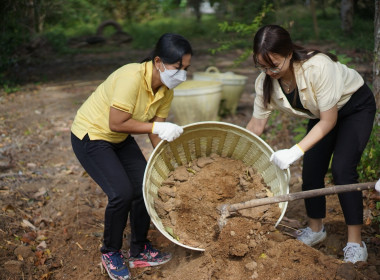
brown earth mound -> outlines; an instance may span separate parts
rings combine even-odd
[[[206,252],[199,257],[191,260],[173,273],[161,275],[166,279],[296,279],[315,279],[315,272],[320,279],[335,279],[336,272],[339,266],[339,261],[324,257],[319,252],[282,234],[273,227],[282,212],[277,204],[241,210],[235,215],[227,218],[225,227],[218,227],[218,221],[221,217],[217,207],[225,203],[231,204],[253,199],[257,199],[273,195],[259,174],[239,160],[212,155],[211,157],[197,159],[186,166],[182,166],[170,173],[168,179],[163,182],[158,192],[158,196],[155,200],[155,208],[166,230],[181,243],[193,247],[205,248]],[[311,271],[310,266],[316,266]],[[303,278],[299,278],[300,272]]]
[[[231,204],[269,196],[273,196],[261,177],[252,167],[248,167],[240,160],[221,157],[217,155],[195,160],[187,166],[182,166],[170,173],[168,179],[164,181],[158,191],[158,196],[155,200],[155,208],[166,230],[176,239],[183,244],[193,247],[206,248],[213,242],[219,242],[221,237],[218,223],[221,219],[220,212],[216,209],[223,204]],[[242,244],[248,247],[249,236],[254,234],[252,223],[256,228],[260,232],[262,227],[256,225],[260,222],[267,222],[274,225],[281,213],[278,205],[268,205],[256,208],[241,210],[239,214],[251,222],[249,235],[244,234],[238,240],[240,233],[245,231],[246,225],[242,224],[243,228],[240,228],[240,224],[236,224],[236,229],[230,234],[235,238],[236,248],[231,250],[231,254],[241,256]]]

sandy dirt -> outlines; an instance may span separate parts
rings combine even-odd
[[[248,223],[237,223],[236,228],[227,235],[221,233],[224,224],[229,222],[230,217],[224,217],[218,209],[223,204],[232,204],[274,195],[263,181],[262,177],[254,169],[247,166],[240,160],[213,155],[210,157],[200,158],[191,162],[186,166],[181,166],[169,174],[168,178],[163,182],[158,190],[158,196],[155,200],[155,209],[161,219],[163,226],[172,236],[182,244],[197,248],[208,249],[213,243],[224,244],[226,239],[220,237],[235,238],[233,247],[222,248],[233,256],[241,256],[247,253],[250,240],[255,231],[251,228],[248,235],[244,234]],[[257,233],[261,231],[261,222],[274,225],[281,215],[281,209],[276,205],[266,205],[257,208],[238,211],[237,215],[242,215],[251,224],[255,224]],[[234,237],[239,236],[243,238],[238,240]],[[241,236],[235,233],[243,233]]]
[[[100,269],[100,248],[102,243],[103,217],[107,200],[100,188],[87,176],[73,154],[70,143],[70,127],[77,109],[103,79],[107,77],[114,69],[139,57],[143,58],[145,53],[135,53],[128,48],[118,53],[91,55],[72,55],[69,60],[45,60],[40,64],[23,70],[25,75],[32,74],[47,82],[25,84],[17,93],[0,95],[0,279],[110,279]],[[282,279],[380,279],[380,243],[378,225],[368,224],[363,227],[363,238],[367,245],[369,256],[367,263],[345,264],[341,261],[347,233],[337,196],[329,196],[327,200],[327,217],[324,222],[329,236],[324,242],[312,248],[297,241],[290,235],[294,230],[305,225],[306,217],[302,200],[289,203],[284,218],[276,229],[271,222],[248,219],[243,215],[231,217],[216,239],[209,243],[205,252],[190,250],[177,245],[166,238],[152,224],[149,237],[154,246],[172,253],[174,257],[169,263],[159,267],[130,269],[134,279]],[[253,93],[253,83],[257,74],[253,69],[251,62],[247,61],[233,72],[249,76],[249,80],[234,116],[225,116],[220,120],[244,127],[252,115]],[[191,71],[202,71],[212,64],[224,71],[229,71],[239,51],[212,57],[200,49],[193,59]],[[291,143],[290,131],[285,128],[276,132],[274,137],[268,137],[268,143],[274,149],[289,147]],[[291,169],[290,192],[301,191],[301,165],[298,161]],[[136,135],[137,140],[146,158],[150,156],[152,148],[146,136]],[[278,115],[269,128],[268,133],[279,123],[293,123],[287,116]],[[363,192],[363,201],[367,214],[373,203],[368,192]],[[127,226],[123,250],[128,250],[129,230]],[[168,121],[175,121],[171,114]]]

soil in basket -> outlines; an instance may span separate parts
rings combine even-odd
[[[269,188],[264,182],[262,177],[251,167],[246,166],[241,160],[221,157],[217,155],[197,159],[186,166],[182,166],[173,171],[162,184],[158,192],[158,196],[155,201],[155,208],[166,230],[181,243],[192,247],[205,248],[209,247],[213,242],[218,241],[219,245],[227,242],[230,253],[236,256],[243,256],[250,246],[256,242],[260,231],[274,230],[273,226],[280,216],[281,211],[277,204],[258,207],[239,211],[236,215],[236,222],[233,229],[226,233],[217,225],[220,214],[216,207],[226,203],[230,204],[242,202],[252,199],[257,199],[273,195]],[[226,219],[228,224],[232,217]]]
[[[205,252],[201,253],[194,251],[186,253],[185,262],[181,261],[181,251],[177,250],[171,262],[161,271],[160,278],[169,280],[180,279],[184,280],[203,279],[223,280],[248,279],[275,280],[286,279],[355,279],[346,277],[348,272],[356,274],[353,266],[346,267],[337,259],[327,256],[315,249],[279,232],[274,226],[280,215],[281,211],[277,204],[263,206],[242,210],[237,214],[227,219],[227,224],[220,230],[217,221],[220,216],[217,206],[226,203],[235,203],[257,198],[257,199],[273,195],[255,170],[246,166],[242,161],[213,155],[195,160],[187,166],[179,167],[163,182],[155,202],[155,208],[162,221],[165,228],[181,243],[194,247],[204,248]]]

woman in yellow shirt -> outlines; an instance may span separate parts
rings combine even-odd
[[[190,65],[192,54],[192,48],[189,42],[179,34],[166,33],[160,37],[151,55],[141,63],[133,63],[123,66],[115,71],[95,90],[78,110],[71,128],[71,137],[73,150],[79,161],[87,172],[108,196],[108,203],[105,212],[103,248],[101,248],[102,262],[111,279],[131,279],[130,273],[121,252],[123,232],[129,215],[131,230],[131,239],[128,259],[130,268],[160,265],[171,259],[171,254],[162,252],[152,247],[146,236],[150,225],[150,218],[145,207],[142,191],[143,178],[146,165],[146,161],[140,149],[131,134],[148,134],[154,148],[162,140],[171,141],[179,137],[183,130],[180,126],[165,121],[168,115],[173,95],[173,88],[182,82],[186,80],[186,71]]]
[[[258,135],[262,134],[272,109],[277,109],[289,114],[310,119],[308,125],[307,134],[300,142],[289,149],[279,150],[272,155],[271,160],[282,169],[286,169],[294,162],[304,155],[302,175],[303,181],[302,189],[305,191],[324,187],[324,178],[328,169],[332,154],[334,154],[331,167],[335,185],[358,183],[358,174],[356,170],[372,129],[376,106],[373,94],[357,72],[338,62],[336,56],[316,50],[310,50],[294,44],[288,32],[280,26],[274,25],[268,25],[259,29],[254,38],[253,46],[255,66],[262,72],[258,77],[255,84],[256,92],[253,115],[246,128]],[[361,227],[363,223],[363,207],[361,191],[339,194],[339,199],[344,215],[348,230],[348,242],[344,250],[344,261],[349,262],[366,261],[368,255],[365,244],[361,238]],[[312,246],[326,239],[326,232],[322,220],[326,214],[326,202],[324,197],[305,199],[306,210],[309,220],[309,227],[298,231],[298,239],[308,245]]]

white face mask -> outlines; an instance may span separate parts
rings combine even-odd
[[[165,84],[169,89],[173,89],[174,88],[183,82],[186,81],[187,73],[185,70],[170,69],[166,69],[165,65],[161,62],[165,70],[164,71],[160,71],[159,67],[158,69],[160,73],[160,78],[163,84]]]

